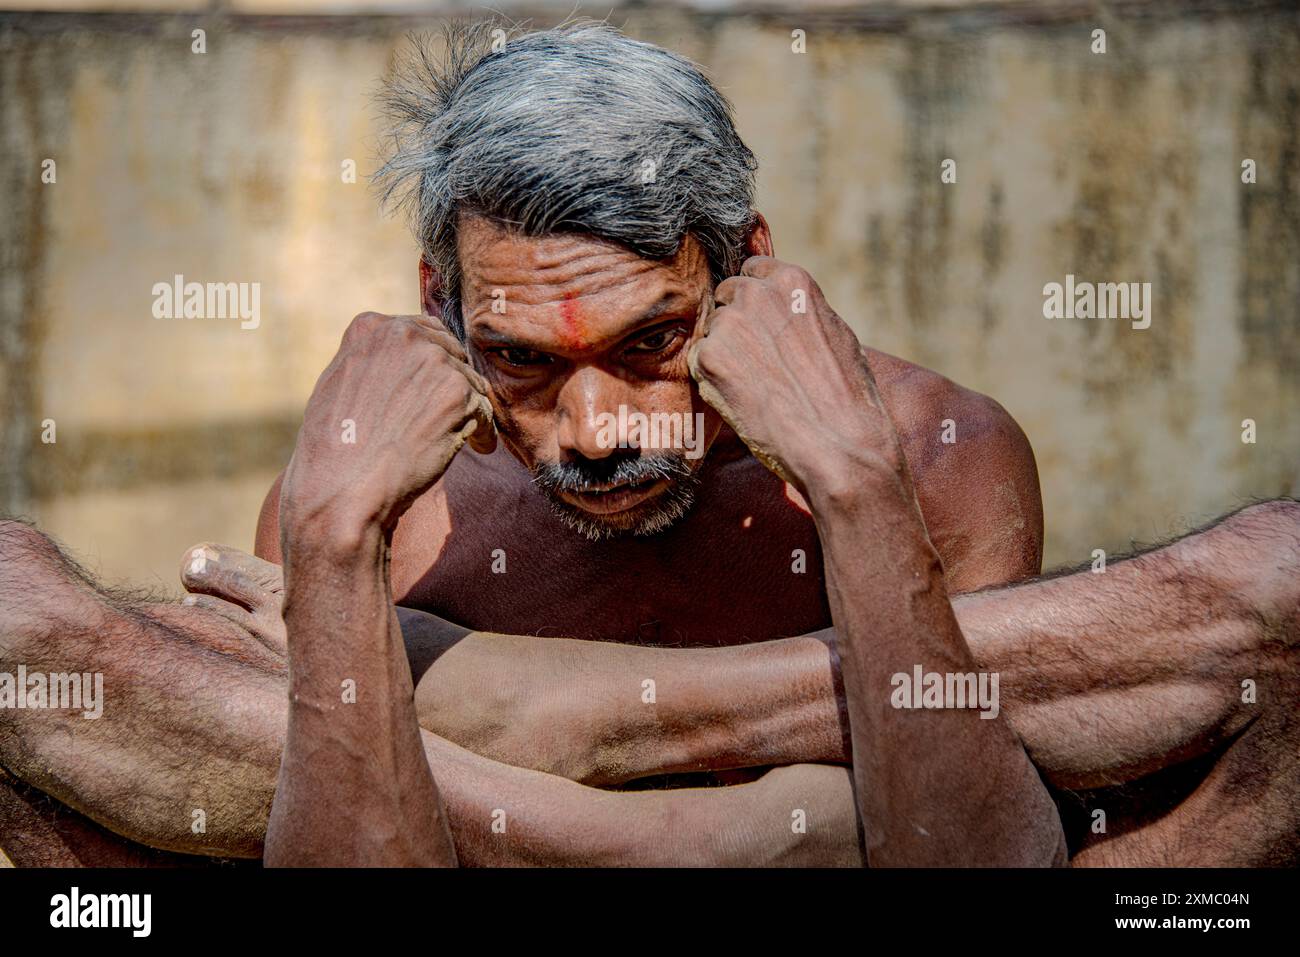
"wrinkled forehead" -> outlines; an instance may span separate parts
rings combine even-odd
[[[514,341],[528,340],[537,347],[582,345],[594,347],[655,319],[693,315],[711,281],[707,258],[697,240],[688,235],[674,256],[663,259],[644,258],[622,245],[586,235],[568,234],[528,237],[485,218],[468,216],[462,219],[458,233],[458,250],[462,279],[461,289],[466,332],[470,339],[508,338]],[[579,326],[585,342],[574,343]]]

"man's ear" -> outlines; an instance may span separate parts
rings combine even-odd
[[[764,256],[771,257],[775,255],[770,228],[764,216],[760,213],[756,213],[754,223],[746,237],[744,246],[746,257],[755,256]]]
[[[442,299],[443,283],[440,272],[422,256],[419,263],[419,274],[421,298],[421,307],[424,314],[442,319]]]

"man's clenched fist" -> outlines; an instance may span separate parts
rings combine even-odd
[[[865,355],[854,333],[826,302],[819,287],[804,269],[764,256],[754,256],[743,264],[740,274],[720,282],[714,293],[715,308],[698,324],[687,362],[703,398],[724,417],[762,463],[801,491],[845,462],[875,464],[901,475],[904,468],[896,434],[880,402]]]
[[[319,378],[309,402],[281,492],[281,533],[286,540],[303,527],[341,524],[350,531],[373,521],[388,533],[411,502],[438,480],[466,440],[481,453],[495,449],[496,434],[485,380],[469,365],[461,343],[434,318],[426,316],[389,316],[365,312],[351,321],[336,356]]]

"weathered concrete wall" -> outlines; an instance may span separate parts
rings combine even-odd
[[[1086,6],[1047,3],[913,15],[895,7],[754,15],[633,8],[614,17],[632,33],[701,60],[736,103],[742,132],[759,157],[761,206],[774,227],[778,255],[807,266],[866,342],[918,361],[999,399],[1026,428],[1037,453],[1046,497],[1049,565],[1163,536],[1254,497],[1300,492],[1300,143],[1300,14],[1270,5],[1222,11],[1137,3],[1092,16]],[[365,308],[401,312],[416,308],[415,249],[401,223],[383,220],[363,180],[376,163],[370,96],[406,30],[434,20],[131,15],[62,17],[0,14],[0,109],[4,216],[0,222],[0,507],[30,515],[105,575],[172,589],[181,550],[204,537],[248,547],[262,493],[287,458],[301,407],[351,315]],[[261,283],[261,327],[242,331],[237,320],[155,320],[151,287],[180,273],[188,280]],[[1043,286],[1072,273],[1081,280],[1153,283],[1151,328],[1113,320],[1043,319]],[[191,53],[190,29],[207,29],[207,54]],[[1090,52],[1092,29],[1107,29],[1107,54]],[[1241,183],[1242,159],[1257,161],[1258,183]],[[940,162],[956,159],[957,183],[941,183]],[[807,53],[791,52],[791,30],[807,30]],[[57,182],[41,184],[42,159],[56,160]],[[358,162],[358,184],[342,182],[341,163]],[[1258,442],[1240,441],[1244,418],[1257,422]],[[57,422],[57,443],[40,441],[44,419]]]

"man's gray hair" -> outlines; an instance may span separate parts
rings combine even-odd
[[[481,214],[530,236],[579,232],[622,244],[644,257],[662,258],[674,255],[689,232],[706,252],[715,282],[737,273],[744,259],[743,240],[753,220],[755,158],[734,129],[731,105],[690,60],[652,45],[633,40],[603,22],[577,21],[549,30],[514,35],[491,21],[446,30],[444,57],[436,58],[431,40],[416,38],[412,53],[394,72],[381,97],[390,126],[390,153],[375,178],[385,201],[406,207],[426,258],[442,274],[444,321],[457,336],[465,337],[460,307],[461,274],[457,258],[457,224],[461,213]]]

